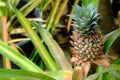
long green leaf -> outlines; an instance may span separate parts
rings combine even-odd
[[[22,70],[11,69],[11,70],[4,69],[0,69],[0,80],[7,80],[5,79],[10,80],[14,80],[12,79],[17,80],[72,80],[72,71],[57,71],[43,72],[37,73],[39,72],[34,72]]]
[[[51,27],[51,25],[54,19],[55,15],[56,11],[57,13],[58,6],[60,2],[60,0],[55,0],[54,6],[51,11],[49,18],[47,21],[46,28],[49,30]]]
[[[72,71],[66,70],[62,70],[58,71],[54,71],[46,72],[46,73],[57,80],[72,80]]]
[[[13,70],[15,69],[10,70],[4,69],[0,69],[0,80],[3,79],[1,80],[6,80],[7,77],[7,80],[9,79],[13,80],[20,80],[18,79],[23,80],[56,80],[48,75],[46,75],[45,71],[44,73],[42,72],[43,73],[38,73],[29,71],[21,70]],[[12,78],[13,79],[11,79],[11,78]]]
[[[55,63],[52,58],[49,54],[47,50],[43,44],[42,43],[41,39],[39,37],[32,28],[29,21],[27,20],[23,14],[14,7],[15,8],[13,8],[16,15],[18,19],[22,26],[28,34],[31,40],[38,52],[45,64],[49,70],[58,70],[58,69]]]
[[[36,24],[33,25],[36,26],[38,28],[39,32],[40,33],[43,40],[46,44],[47,45],[49,50],[50,50],[51,54],[60,68],[61,69],[68,70],[72,69],[64,54],[62,50],[57,43],[53,38],[52,36],[47,29],[45,29],[42,27]]]
[[[42,4],[39,5],[42,5],[42,7],[39,8],[43,9],[41,11],[43,12],[52,1],[53,0],[45,0],[45,3],[44,2],[43,0]],[[43,2],[45,4],[43,5]]]
[[[25,16],[29,14],[35,7],[37,7],[42,0],[30,0],[28,3],[21,8],[19,10],[24,13]],[[8,28],[11,24],[14,25],[12,24],[13,22],[16,17],[16,15],[13,15],[10,19],[7,24],[8,26]],[[10,7],[9,4],[10,6],[10,2],[8,0],[7,5],[8,3],[8,7]],[[14,22],[15,24],[16,22],[17,21]]]
[[[64,0],[61,4],[57,13],[56,12],[56,17],[54,19],[53,23],[54,27],[53,25],[50,32],[53,33],[54,32],[56,27],[54,26],[57,25],[61,17],[62,13],[63,12],[65,7],[67,4],[68,0]]]
[[[5,55],[3,56],[7,57],[13,62],[21,68],[25,70],[27,70],[37,72],[41,72],[42,70],[28,59],[18,52],[14,50],[7,45],[1,41],[0,42],[0,54]]]
[[[114,64],[112,65],[98,73],[96,73],[92,75],[88,76],[86,80],[95,80],[101,75],[104,73],[113,71],[113,72],[117,70],[120,70],[120,65],[116,65]],[[113,75],[114,75],[114,74],[113,73]]]
[[[72,20],[73,19],[69,17],[67,27],[67,31],[71,30],[70,29],[71,24]],[[75,0],[73,6],[77,5],[79,2],[79,0]],[[71,14],[75,13],[74,12],[74,10],[73,7],[70,13]]]
[[[26,10],[23,10],[24,15],[27,15],[28,14],[39,5],[42,0],[34,0],[34,2],[32,3],[33,4],[28,7],[26,7]],[[31,2],[32,2],[32,1],[31,0]]]
[[[104,53],[108,53],[107,52],[114,42],[118,37],[119,35],[120,37],[120,29],[115,30],[110,36],[109,36],[105,42],[104,47]]]

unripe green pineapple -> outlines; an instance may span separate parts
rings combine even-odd
[[[77,5],[73,7],[75,13],[69,16],[73,19],[73,23],[72,25],[74,28],[72,36],[71,35],[72,41],[69,42],[74,46],[71,49],[72,57],[73,59],[73,57],[80,61],[81,60],[82,62],[87,61],[91,61],[96,59],[100,56],[98,55],[101,55],[103,50],[103,46],[104,40],[103,42],[103,37],[100,30],[99,29],[99,25],[97,23],[99,19],[100,19],[99,14],[98,14],[96,9],[94,9],[92,4],[88,5],[87,7],[83,6],[81,7]]]

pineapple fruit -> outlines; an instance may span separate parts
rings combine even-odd
[[[72,23],[73,29],[73,33],[71,37],[72,40],[69,42],[71,43],[73,47],[69,48],[71,49],[72,57],[72,62],[75,62],[76,65],[80,65],[83,62],[92,61],[100,57],[98,56],[101,55],[103,52],[102,53],[103,49],[104,46],[103,45],[104,43],[103,36],[100,30],[99,29],[98,21],[100,18],[99,14],[98,14],[96,9],[93,8],[93,4],[89,4],[88,6],[83,6],[81,7],[77,5],[73,7],[75,13],[70,15],[69,15],[73,20],[73,25]]]

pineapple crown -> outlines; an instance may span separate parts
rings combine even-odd
[[[98,28],[98,24],[97,23],[100,18],[99,14],[97,13],[97,9],[95,9],[93,8],[93,4],[92,3],[87,6],[84,6],[84,5],[80,7],[80,6],[77,5],[73,7],[75,13],[70,15],[69,16],[74,20],[72,26],[76,28],[76,29],[80,34],[81,35],[89,35],[95,32]]]

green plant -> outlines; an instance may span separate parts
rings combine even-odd
[[[94,73],[89,73],[85,78],[83,72],[84,69],[80,66],[74,69],[68,60],[70,60],[71,59],[67,59],[62,48],[58,43],[53,37],[54,32],[56,32],[56,27],[54,26],[58,26],[58,22],[59,24],[63,15],[62,12],[66,9],[64,9],[67,4],[70,0],[64,0],[62,1],[58,0],[52,1],[54,0],[30,0],[27,4],[23,6],[19,9],[16,8],[19,3],[19,0],[15,0],[15,2],[11,0],[3,0],[1,1],[0,2],[0,30],[2,30],[2,26],[6,26],[7,24],[7,29],[5,30],[8,35],[8,38],[5,33],[0,34],[0,39],[1,37],[0,44],[0,54],[10,59],[13,63],[17,65],[20,69],[0,69],[0,80],[50,80],[79,80],[83,79],[88,80],[105,80],[109,79],[114,80],[119,80],[120,68],[119,70],[120,64],[120,60],[119,58],[113,63],[105,69],[99,67],[98,65],[97,71],[93,74]],[[117,29],[105,36],[104,50],[102,52],[107,53],[110,48],[117,38],[119,37],[120,33],[120,29]],[[16,46],[14,42],[24,42],[24,40],[28,41],[32,41],[32,43],[34,47],[33,51],[31,52],[29,56],[23,51],[19,48],[20,51],[17,50],[17,51],[13,49],[12,45]],[[37,5],[41,9],[41,13],[42,13],[46,20],[42,19],[43,23],[41,22],[37,23],[34,19],[31,21],[26,17]],[[25,36],[25,38],[17,38],[14,40],[11,36],[12,31],[17,30],[15,29],[19,29],[24,31],[24,33],[20,33],[20,34]],[[85,0],[82,2],[84,6],[88,6],[89,2],[90,3],[96,4],[92,7],[97,8],[98,4],[98,0]],[[53,9],[51,11],[50,9],[50,14],[46,17],[45,12],[49,7]],[[78,4],[79,0],[75,0],[74,5]],[[7,37],[6,42],[4,40],[1,36]],[[5,18],[6,16],[6,19],[2,19],[4,15]],[[44,29],[43,25],[44,23],[45,27]],[[8,64],[5,61],[4,64]],[[4,25],[3,21],[5,21]],[[22,26],[22,30],[21,27],[18,26]],[[113,76],[110,74],[114,74]],[[72,23],[67,22],[70,24]],[[3,14],[6,13],[5,15]],[[21,53],[23,52],[24,54]],[[88,67],[90,66],[85,66]]]

